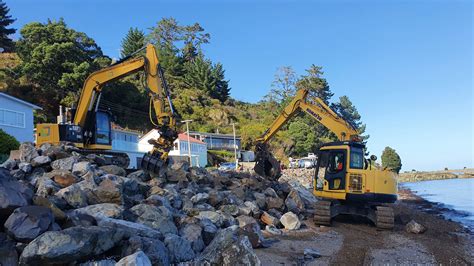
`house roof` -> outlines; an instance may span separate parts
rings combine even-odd
[[[139,136],[142,135],[142,132],[139,131],[121,127],[120,125],[113,123],[111,125],[112,130],[115,131],[123,132],[128,133],[134,134]]]
[[[0,96],[2,96],[11,100],[28,106],[32,108],[33,109],[37,109],[42,110],[42,108],[38,106],[28,102],[22,100],[7,94],[2,92],[0,92]]]
[[[181,141],[188,141],[188,135],[184,133],[179,133],[178,138]],[[189,140],[191,143],[206,144],[206,143],[195,138],[189,136]]]

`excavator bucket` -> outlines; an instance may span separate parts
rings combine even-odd
[[[161,127],[163,128],[158,128],[159,136],[157,139],[151,139],[147,141],[153,145],[153,149],[149,152],[144,155],[141,161],[140,165],[141,169],[147,172],[157,174],[155,175],[160,175],[166,170],[169,161],[168,154],[173,146],[174,141],[178,137],[178,133],[174,130],[168,127]]]
[[[279,161],[275,158],[269,150],[267,144],[263,143],[258,143],[255,150],[256,156],[254,170],[257,174],[265,178],[272,180],[276,180],[281,174],[281,170]]]
[[[156,174],[157,175],[161,175],[161,171],[165,169],[167,164],[167,162],[162,160],[159,156],[154,155],[150,153],[146,153],[143,157],[141,161],[141,166],[140,164],[141,169],[147,172]]]

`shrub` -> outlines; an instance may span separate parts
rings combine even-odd
[[[11,150],[15,150],[19,148],[20,144],[14,137],[8,134],[4,131],[1,128],[0,131],[0,154],[9,155]]]

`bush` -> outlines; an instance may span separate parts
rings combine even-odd
[[[15,150],[19,148],[20,144],[14,137],[8,134],[4,131],[1,128],[0,131],[0,154],[9,155],[11,150]]]

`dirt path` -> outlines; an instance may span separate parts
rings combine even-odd
[[[270,248],[255,250],[264,265],[355,265],[432,264],[455,265],[469,265],[474,264],[474,257],[473,234],[457,223],[443,219],[437,206],[422,199],[405,190],[400,190],[400,200],[394,207],[396,218],[394,231],[383,231],[379,230],[365,220],[348,216],[338,217],[333,223],[331,227],[320,227],[313,225],[311,220],[305,221],[306,228],[295,232],[287,232],[284,236],[272,237],[276,240]],[[424,224],[429,229],[423,234],[417,235],[405,232],[404,225],[412,219]],[[312,261],[302,261],[303,249],[312,248],[319,251],[322,256]]]

